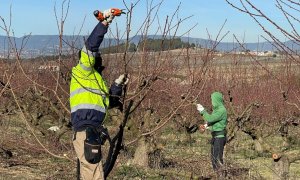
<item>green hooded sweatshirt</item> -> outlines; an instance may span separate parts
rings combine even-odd
[[[226,130],[227,120],[227,111],[224,105],[223,96],[220,92],[215,92],[211,94],[212,105],[213,107],[213,111],[210,115],[206,110],[202,110],[201,115],[203,115],[204,120],[208,122],[207,123],[210,131],[211,130],[213,132],[217,131],[221,131]],[[224,135],[218,135],[215,137],[224,137]]]

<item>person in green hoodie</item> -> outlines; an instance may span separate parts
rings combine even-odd
[[[222,93],[218,92],[213,92],[211,95],[212,106],[213,110],[211,114],[207,112],[207,111],[201,104],[197,104],[197,109],[203,117],[203,118],[206,122],[205,126],[200,126],[200,129],[204,127],[205,128],[210,130],[212,135],[211,146],[211,158],[213,169],[217,172],[223,164],[223,155],[224,147],[226,143],[226,135],[227,115],[227,111],[224,105],[224,102]]]

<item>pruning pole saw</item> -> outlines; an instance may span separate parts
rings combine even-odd
[[[200,133],[204,133],[207,128],[208,130],[208,128],[207,124],[204,124],[198,125],[195,124],[191,126],[186,128],[188,133],[193,134],[191,133],[195,133],[198,129],[200,132]]]

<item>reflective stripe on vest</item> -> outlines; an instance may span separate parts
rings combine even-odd
[[[75,90],[70,93],[70,98],[71,98],[76,95],[81,93],[88,92],[94,93],[102,96],[104,104],[105,104],[106,95],[102,91],[98,89],[89,88],[85,87],[87,88],[79,88]]]
[[[90,67],[85,66],[80,60],[80,64],[79,62],[81,68],[86,71],[92,71],[92,68]]]
[[[84,109],[91,109],[105,113],[106,111],[106,109],[105,108],[98,105],[92,104],[80,104],[71,108],[71,113],[73,113],[77,111],[77,110]]]

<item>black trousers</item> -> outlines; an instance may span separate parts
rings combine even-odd
[[[226,137],[213,137],[211,143],[211,158],[213,169],[216,171],[220,170],[219,169],[223,164],[223,155],[224,147],[226,143]]]

